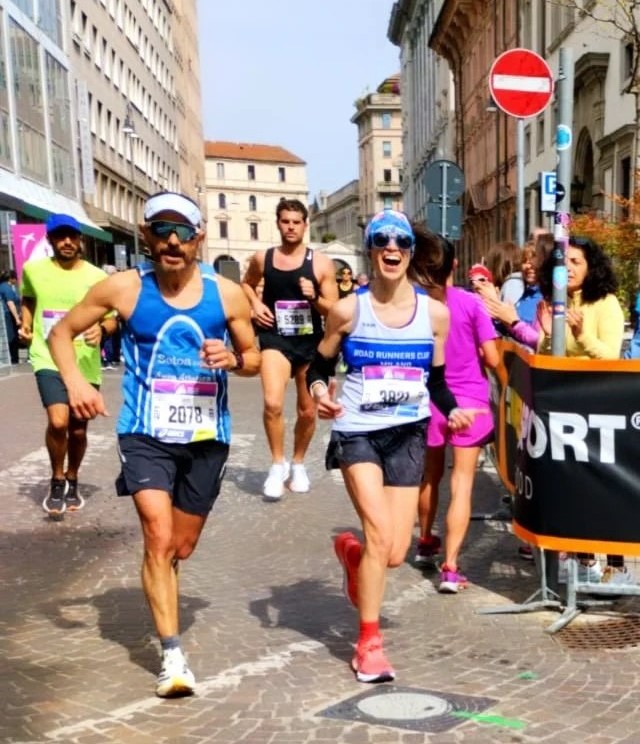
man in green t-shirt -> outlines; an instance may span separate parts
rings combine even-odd
[[[70,412],[67,390],[49,352],[46,339],[53,325],[84,297],[88,289],[106,276],[105,272],[81,258],[82,244],[81,225],[71,215],[53,214],[46,223],[47,238],[53,250],[53,256],[28,262],[24,265],[21,290],[23,295],[22,318],[19,336],[30,345],[29,358],[34,370],[39,393],[48,418],[45,440],[51,462],[52,474],[49,492],[43,502],[43,509],[53,517],[61,517],[65,510],[74,511],[84,507],[84,500],[78,491],[78,471],[87,446],[87,421],[75,418]],[[105,318],[102,322],[93,326],[74,341],[76,357],[80,368],[87,381],[99,388],[101,380],[100,343],[102,337],[114,331],[118,321],[114,318]]]

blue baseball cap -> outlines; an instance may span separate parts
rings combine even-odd
[[[365,248],[371,249],[373,235],[379,233],[385,234],[391,236],[401,235],[409,237],[415,242],[415,238],[413,230],[407,216],[402,212],[390,209],[386,209],[373,216],[366,227],[364,236]]]
[[[54,232],[63,228],[68,228],[80,233],[82,232],[80,223],[72,216],[65,214],[52,214],[48,219],[46,223],[46,230],[47,234]]]

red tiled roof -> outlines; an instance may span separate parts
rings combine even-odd
[[[220,141],[205,141],[205,157],[236,160],[242,160],[254,162],[260,161],[265,162],[286,163],[306,165],[305,161],[281,147],[277,146],[248,143],[239,143]]]

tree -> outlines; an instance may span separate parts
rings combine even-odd
[[[600,244],[611,258],[620,284],[618,296],[623,307],[628,308],[638,288],[638,272],[640,224],[631,219],[616,220],[612,216],[593,212],[574,215],[571,222],[570,231],[572,235],[588,237]],[[620,211],[626,215],[640,215],[640,172],[636,172],[636,176],[634,181],[637,185],[631,197],[628,199],[612,194],[609,198],[620,207]]]

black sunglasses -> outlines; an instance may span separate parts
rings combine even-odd
[[[414,239],[410,236],[401,234],[391,235],[387,233],[378,232],[380,233],[374,233],[371,238],[371,242],[372,246],[380,249],[388,246],[392,238],[393,238],[396,245],[399,249],[408,250],[412,249],[414,244]]]
[[[154,221],[149,223],[149,229],[154,236],[165,239],[168,239],[172,233],[176,234],[180,242],[184,243],[193,240],[199,230],[191,225],[166,221]]]
[[[81,233],[71,227],[62,226],[64,227],[57,228],[48,234],[54,240],[60,240],[68,237],[72,239],[78,239],[81,237]]]

